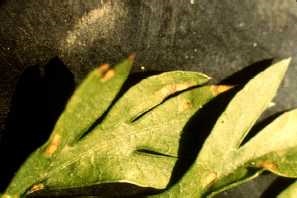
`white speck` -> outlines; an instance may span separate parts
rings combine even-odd
[[[8,50],[10,50],[9,46],[7,49]]]
[[[142,66],[139,68],[143,71],[146,69],[144,68],[146,67]]]
[[[194,52],[198,52],[198,49],[196,48],[195,47]]]
[[[274,107],[276,104],[275,102],[271,102],[268,104],[268,108]]]
[[[258,46],[258,43],[254,42],[253,45],[254,48]]]
[[[242,21],[239,25],[239,27],[244,27],[245,25],[244,21],[243,23]]]
[[[76,40],[77,40],[77,36],[74,34],[69,34],[67,38],[66,37],[66,41],[69,45],[73,45]]]
[[[195,0],[190,0],[191,5],[192,4],[195,4]]]
[[[184,57],[187,59],[190,57],[187,55]]]

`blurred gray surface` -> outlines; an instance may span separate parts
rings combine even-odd
[[[279,59],[285,57],[292,56],[293,60],[278,96],[275,100],[276,105],[271,111],[276,112],[297,106],[297,58],[297,4],[295,0],[215,0],[127,0],[41,0],[5,0],[0,2],[0,129],[3,129],[12,95],[19,77],[28,66],[38,64],[44,64],[55,56],[59,56],[73,73],[78,83],[90,69],[104,62],[113,63],[133,52],[137,52],[137,57],[133,72],[154,70],[165,71],[178,69],[200,71],[207,73],[217,82],[251,64],[268,58]],[[259,197],[261,192],[274,177],[268,179],[259,179],[259,184],[252,183],[245,185],[245,190],[235,190],[236,197]],[[232,197],[227,192],[224,197]]]

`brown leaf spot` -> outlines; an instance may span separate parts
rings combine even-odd
[[[104,77],[103,75],[101,81],[105,82],[106,81],[112,78],[115,74],[115,70],[113,69],[111,69],[107,71],[104,75]]]
[[[230,89],[234,87],[235,86],[227,85],[215,85],[211,86],[212,93],[215,95],[218,95],[229,90]]]
[[[111,68],[110,67],[108,64],[102,64],[100,67],[99,65],[98,72],[101,78],[101,81],[104,82],[112,78],[115,74],[115,70]]]
[[[267,170],[276,171],[278,169],[277,165],[271,162],[267,161],[264,161],[260,163],[256,166],[261,167]]]
[[[202,184],[203,188],[204,188],[213,184],[217,178],[217,174],[214,172],[209,173],[205,178],[202,178],[203,183]]]
[[[41,190],[45,188],[45,187],[41,182],[40,184],[36,184],[31,187],[31,189],[26,193],[28,194]]]
[[[155,93],[158,95],[162,95],[162,97],[166,97],[170,95],[179,91],[185,90],[186,89],[194,85],[192,84],[194,83],[182,83],[178,84],[170,84],[163,87]]]
[[[103,64],[99,66],[97,70],[99,75],[101,76],[105,76],[103,75],[110,69],[110,65],[108,64]]]
[[[188,110],[192,108],[193,106],[192,102],[189,100],[186,100],[182,101],[180,104],[179,102],[178,110],[179,112],[183,112]]]
[[[61,136],[57,134],[52,138],[52,140],[49,146],[46,148],[45,153],[47,156],[51,156],[57,149],[61,141]]]

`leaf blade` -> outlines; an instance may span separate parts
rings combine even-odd
[[[267,126],[258,134],[243,146],[239,149],[240,156],[245,156],[245,159],[242,159],[242,161],[248,161],[253,166],[257,167],[261,167],[281,176],[292,177],[297,177],[297,170],[296,166],[297,162],[297,129],[296,125],[297,121],[297,109],[284,113]]]
[[[238,92],[227,106],[226,109],[219,118],[210,134],[204,143],[200,152],[194,163],[177,184],[172,187],[167,191],[154,197],[182,197],[204,196],[213,185],[239,168],[241,161],[236,159],[238,156],[237,150],[241,142],[249,130],[256,121],[260,115],[269,104],[279,86],[288,66],[290,62],[290,59],[286,59],[273,65],[264,71],[258,74],[255,78],[251,80]],[[261,90],[265,91],[267,88],[268,92],[263,95],[258,94]],[[248,114],[244,118],[240,115],[243,113]],[[256,101],[257,103],[255,108],[252,101]],[[248,107],[243,110],[239,108]],[[231,161],[236,163],[227,163]],[[247,102],[249,106],[245,106]]]
[[[175,157],[150,154],[138,152],[137,148],[136,133],[142,139],[141,137],[149,134],[146,130],[141,130],[142,134],[136,131],[137,127],[133,127],[138,121],[128,122],[124,119],[120,119],[110,123],[111,127],[106,128],[98,126],[80,140],[71,144],[63,145],[60,149],[56,149],[55,155],[52,156],[44,155],[44,150],[61,143],[60,138],[55,138],[56,132],[51,137],[49,143],[37,150],[35,154],[31,156],[18,173],[7,190],[6,194],[21,194],[28,192],[36,186],[40,186],[54,188],[64,188],[84,186],[113,181],[128,181],[143,186],[152,186],[158,188],[164,188],[170,179],[171,171],[167,171],[173,168],[176,160]],[[188,88],[206,82],[209,78],[199,73],[189,72],[184,72],[180,73],[171,73],[170,80],[160,80],[164,78],[154,78],[155,87],[164,94],[154,98],[154,102],[149,101],[149,105],[139,108],[131,114],[133,116],[139,112],[138,110],[144,111],[155,111],[164,105],[163,111],[169,112],[169,106],[165,106],[169,101],[173,101],[177,98],[191,98],[204,94],[203,99],[196,101],[195,108],[190,109],[192,113],[217,94],[209,85],[207,88],[197,88],[194,90],[188,90],[179,97],[175,96],[164,102],[165,99],[171,94]],[[179,116],[183,117],[181,122],[177,125],[176,133],[172,134],[176,140],[179,138],[179,134],[187,120],[191,115],[189,112]],[[49,160],[42,165],[37,166],[37,162],[41,159]],[[150,116],[150,112],[138,120],[140,121]],[[173,84],[175,89],[170,89],[163,92],[162,88],[172,88]],[[30,174],[30,169],[35,166],[37,167]],[[140,162],[148,165],[140,167]],[[127,105],[122,105],[121,108],[125,109]],[[147,122],[143,124],[142,129],[146,126]],[[150,90],[144,93],[154,93]],[[107,113],[106,118],[112,115]],[[152,180],[157,177],[161,180]],[[173,110],[177,107],[171,105]],[[69,143],[69,138],[64,143]],[[203,90],[198,93],[196,90]],[[193,95],[187,93],[197,93]],[[32,176],[27,177],[28,173]],[[150,108],[157,106],[156,108]]]
[[[148,132],[148,133],[153,135],[148,135],[140,139],[139,147],[144,148],[167,155],[178,157],[178,152],[180,141],[181,136],[183,132],[183,129],[189,119],[200,109],[208,102],[214,97],[218,94],[212,91],[214,86],[202,86],[204,87],[195,88],[184,92],[175,97],[168,100],[144,116],[133,125],[139,130],[137,131],[144,130]],[[151,126],[147,128],[143,128],[143,126]]]
[[[96,120],[106,111],[127,78],[132,66],[134,58],[132,56],[111,68],[106,64],[102,65],[88,74],[86,78],[77,89],[67,104],[65,109],[59,118],[52,133],[50,140],[53,141],[55,137],[60,137],[60,143],[62,147],[66,144],[72,144],[84,134],[93,123]]]
[[[206,86],[190,90],[172,98],[165,102],[157,108],[148,113],[147,115],[136,123],[124,123],[108,130],[99,127],[90,134],[71,151],[69,147],[63,155],[63,152],[53,165],[54,169],[49,172],[45,186],[53,187],[62,186],[75,187],[82,185],[103,183],[107,181],[106,178],[113,182],[120,181],[125,181],[145,187],[151,187],[160,189],[165,188],[170,178],[172,170],[177,158],[173,156],[166,155],[168,151],[166,146],[157,145],[155,148],[153,144],[155,138],[172,141],[176,144],[170,145],[171,149],[177,152],[179,138],[184,126],[191,115],[207,102],[215,96],[211,86]],[[158,115],[167,113],[169,109],[177,112],[180,110],[174,105],[181,101],[186,99],[197,99],[192,108],[185,113],[175,117],[174,119],[178,120],[175,130],[168,136],[157,123],[153,123],[153,128],[161,130],[157,133],[153,133],[144,126]],[[149,137],[149,148],[153,148],[163,155],[157,155],[144,153],[139,150],[140,146],[146,146]],[[92,167],[101,170],[93,170],[91,175],[89,174]],[[170,123],[160,122],[164,125],[170,125]],[[71,174],[73,169],[77,170],[76,173]],[[92,164],[91,168],[84,164]],[[198,96],[202,97],[197,101]],[[117,164],[113,166],[111,163]],[[79,178],[84,178],[83,181]]]
[[[178,71],[174,71],[170,72],[165,72],[159,75],[155,75],[141,81],[141,82],[129,89],[111,110],[108,117],[102,124],[103,129],[113,125],[113,123],[119,121],[130,122],[132,121],[142,114],[161,103],[169,96],[180,91],[196,86],[201,85],[207,82],[211,78],[204,74],[196,72]],[[148,98],[143,98],[144,95]]]
[[[230,102],[216,123],[210,135],[204,144],[202,151],[199,155],[199,160],[204,161],[204,160],[215,159],[219,156],[223,157],[234,149],[238,148],[242,141],[259,117],[268,106],[270,102],[275,95],[278,88],[284,76],[291,59],[286,59],[271,66],[267,69],[259,74],[245,85],[243,89],[238,92]],[[213,157],[209,157],[210,153]]]
[[[105,111],[119,90],[121,86],[127,77],[132,66],[133,60],[133,56],[123,61],[112,69],[111,69],[105,65],[89,73],[88,77],[82,83],[76,91],[68,103],[65,110],[62,114],[57,122],[53,131],[48,141],[29,156],[11,182],[6,190],[6,192],[3,196],[22,194],[26,192],[32,185],[41,181],[42,180],[41,173],[47,170],[55,156],[54,154],[58,153],[66,144],[70,144],[86,131],[85,130],[92,124],[92,122],[96,119]],[[80,118],[90,114],[90,107],[86,108],[84,102],[88,101],[94,105],[99,102],[103,96],[105,99],[102,106],[94,111],[92,109],[93,115],[86,119],[82,119]],[[112,92],[108,92],[108,96],[102,95],[99,91],[105,91],[111,87],[109,86],[116,84],[114,89]],[[63,130],[65,123],[68,130]],[[90,99],[90,95],[97,97]],[[105,70],[101,68],[105,66]],[[84,105],[81,109],[80,105]],[[112,76],[113,73],[116,76]],[[79,102],[76,100],[82,100]],[[93,91],[98,91],[94,93]],[[69,129],[74,129],[70,131]],[[99,90],[104,89],[106,90]]]

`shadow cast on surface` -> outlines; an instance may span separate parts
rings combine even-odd
[[[254,77],[254,76],[263,71],[267,68],[273,63],[273,59],[267,59],[251,64],[250,66],[246,67],[239,71],[226,78],[219,83],[221,84],[234,85],[246,83],[246,82]]]
[[[273,183],[267,188],[261,196],[260,198],[267,198],[274,197],[280,193],[288,187],[288,186],[296,181],[295,179],[282,177],[277,177]]]
[[[0,171],[1,178],[0,191],[3,191],[19,167],[28,156],[32,152],[46,141],[59,115],[63,110],[66,102],[68,98],[74,90],[74,78],[71,72],[66,67],[59,58],[55,57],[48,64],[43,67],[37,65],[29,67],[24,71],[17,83],[15,91],[11,103],[10,111],[6,123],[6,127],[2,135],[0,142],[0,154],[2,163],[2,167]]]
[[[60,189],[54,190],[44,189],[46,190],[37,191],[27,196],[31,198],[36,198],[41,197],[39,198],[64,197],[73,197],[78,198],[85,197],[83,198],[89,197],[93,197],[116,198],[145,198],[146,196],[145,195],[154,193],[156,190],[152,188],[148,187],[140,187],[136,185],[124,182],[120,182],[116,183],[105,183],[97,185],[86,187],[78,188]]]

